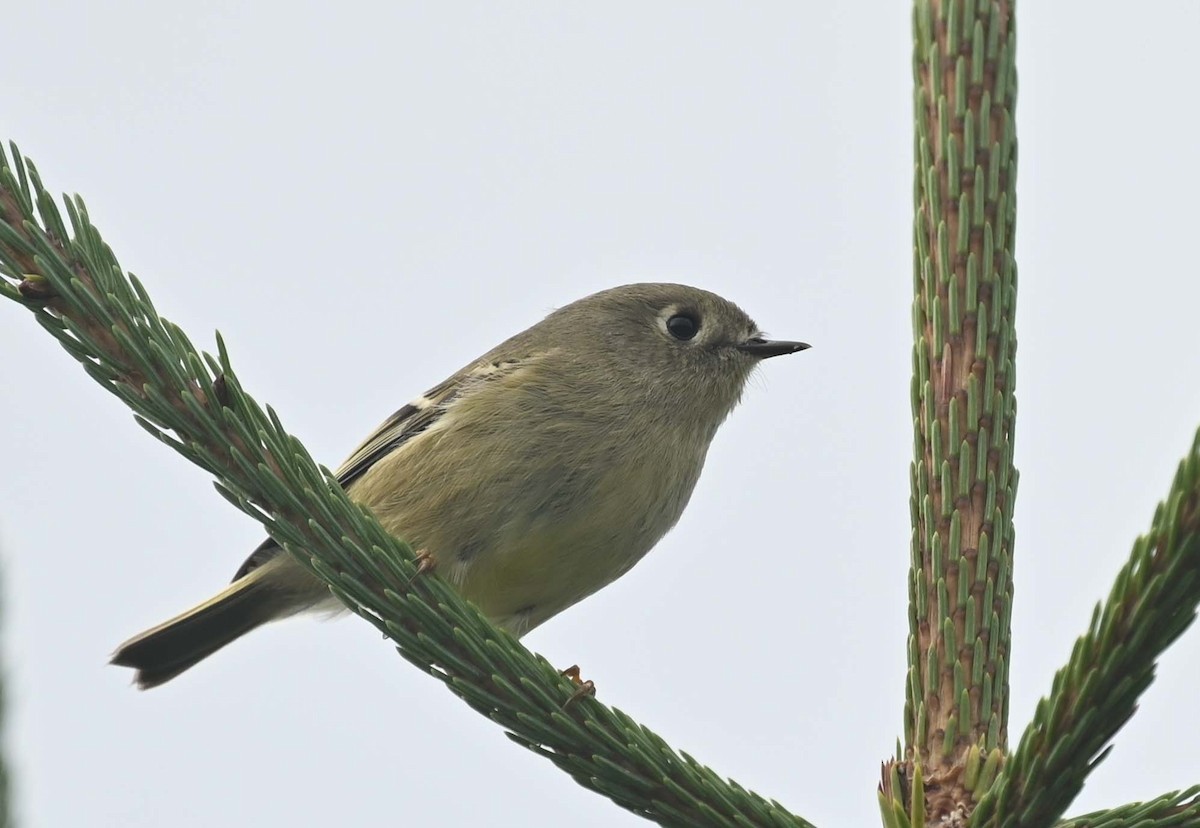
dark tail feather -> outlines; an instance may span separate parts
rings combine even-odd
[[[141,690],[163,684],[253,629],[286,613],[279,593],[263,585],[253,572],[209,600],[171,619],[132,638],[119,646],[111,659],[111,663],[136,669],[135,682]]]

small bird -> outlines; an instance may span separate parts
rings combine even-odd
[[[678,521],[691,495],[715,432],[739,400],[750,374],[763,359],[805,350],[806,343],[768,340],[741,308],[711,292],[678,284],[632,284],[599,292],[565,306],[501,344],[393,414],[372,433],[337,471],[337,480],[353,500],[370,508],[383,527],[418,550],[424,568],[431,565],[497,625],[519,637],[626,573]],[[111,658],[114,664],[136,669],[135,683],[143,689],[161,685],[262,624],[308,610],[333,611],[344,608],[323,584],[268,538],[245,560],[227,588],[203,603],[124,642]]]

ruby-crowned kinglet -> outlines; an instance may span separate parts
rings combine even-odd
[[[624,574],[676,523],[691,495],[716,430],[739,400],[747,379],[762,359],[804,350],[805,343],[767,340],[739,307],[710,292],[675,284],[634,284],[599,292],[559,309],[534,326],[514,336],[395,413],[373,432],[339,469],[336,477],[352,499],[369,507],[387,530],[410,543],[494,623],[520,636]],[[143,689],[164,683],[259,625],[309,609],[328,610],[341,607],[324,584],[268,539],[240,566],[231,585],[211,599],[123,643],[111,662],[137,669],[136,682]]]

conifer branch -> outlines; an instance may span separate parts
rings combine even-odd
[[[914,134],[914,340],[911,396],[915,454],[911,470],[911,544],[908,660],[902,769],[897,775],[906,788],[921,774],[930,821],[970,812],[983,789],[971,768],[994,767],[1007,744],[1008,682],[1014,531],[1012,520],[1018,477],[1013,461],[1015,413],[1015,221],[1016,135],[1013,117],[1016,91],[1014,7],[1012,0],[915,0],[913,10]],[[881,786],[888,793],[893,775],[888,765]],[[900,802],[908,802],[905,791],[890,791]]]
[[[914,434],[908,671],[904,750],[885,766],[879,797],[885,825],[962,824],[1011,828],[1048,828],[1067,809],[1154,677],[1156,658],[1192,623],[1200,600],[1200,440],[1180,466],[1170,493],[1083,636],[1012,754],[1007,754],[1008,677],[1014,533],[1012,519],[1018,474],[1013,466],[1016,263],[1015,0],[914,0],[914,338],[912,396]],[[1064,825],[1197,825],[1196,789],[1083,817]]]
[[[439,680],[474,709],[503,726],[514,741],[548,759],[580,783],[633,812],[667,826],[810,826],[781,806],[722,778],[627,716],[588,697],[576,698],[574,684],[487,620],[437,576],[417,575],[411,549],[384,531],[368,511],[352,504],[327,468],[318,467],[271,409],[263,409],[242,390],[218,335],[218,356],[197,352],[181,329],[159,316],[140,281],[124,273],[78,197],[64,199],[65,222],[34,168],[13,146],[10,159],[0,150],[0,293],[26,307],[96,381],[123,400],[150,433],[215,476],[218,490],[242,511],[261,522],[276,541],[325,582],[346,605],[390,637],[403,657]]]
[[[1094,812],[1057,823],[1055,828],[1127,828],[1132,825],[1141,828],[1194,828],[1200,824],[1200,784],[1188,789],[1169,793],[1147,802],[1137,802],[1111,809]]]
[[[1193,622],[1200,606],[1200,431],[1187,457],[1181,461],[1167,497],[1157,508],[1149,532],[1136,540],[1130,559],[1120,571],[1107,600],[1096,607],[1087,633],[1077,640],[1068,663],[1056,674],[1049,697],[1042,699],[1016,750],[1010,755],[991,790],[982,799],[975,814],[975,825],[1009,828],[1036,828],[1053,824],[1080,791],[1088,774],[1109,754],[1112,738],[1135,712],[1138,700],[1154,679],[1157,659]]]

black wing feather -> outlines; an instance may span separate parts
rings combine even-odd
[[[407,404],[398,410],[375,430],[350,456],[337,471],[337,481],[344,489],[348,488],[378,462],[408,441],[430,428],[442,415],[452,401],[481,381],[488,381],[506,375],[525,363],[524,359],[506,359],[480,363],[465,375],[457,374],[431,390],[417,403]],[[233,580],[242,578],[281,552],[274,539],[268,538],[254,550],[238,569]]]
[[[444,412],[445,406],[456,394],[446,394],[452,384],[448,381],[429,392],[424,399],[431,403],[423,406],[409,403],[399,409],[373,432],[351,455],[337,472],[337,481],[345,490],[381,459],[409,440],[428,429]],[[281,551],[273,539],[268,536],[250,555],[238,569],[232,580],[237,581],[265,563]]]

